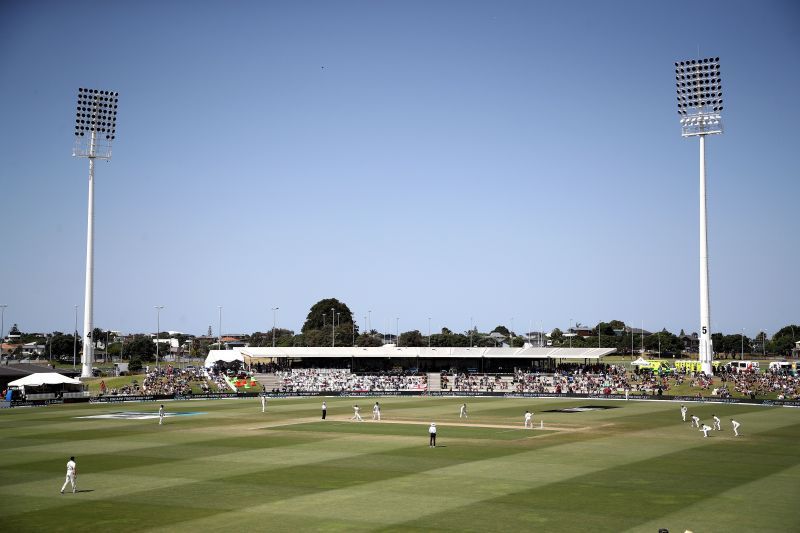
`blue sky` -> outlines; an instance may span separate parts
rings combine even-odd
[[[362,320],[370,309],[373,328],[428,329],[467,330],[471,319],[482,331],[513,321],[516,332],[616,319],[649,329],[698,330],[698,141],[681,138],[675,103],[673,61],[719,55],[725,96],[725,134],[707,139],[712,330],[751,335],[798,321],[798,122],[800,8],[796,2],[379,2],[91,2],[8,1],[0,3],[0,88],[5,126],[0,134],[0,188],[2,192],[0,302],[8,305],[4,320],[27,331],[72,330],[75,303],[83,307],[88,162],[71,156],[74,103],[78,86],[121,92],[113,161],[96,165],[95,326],[127,332],[155,330],[155,305],[163,305],[161,328],[199,334],[216,325],[222,304],[224,332],[264,331],[272,327],[272,307],[279,307],[278,326],[299,330],[310,306],[321,298],[338,297]]]

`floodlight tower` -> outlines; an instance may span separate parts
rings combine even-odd
[[[724,133],[721,115],[723,105],[719,57],[675,62],[678,109],[683,137],[698,136],[700,144],[700,311],[699,363],[704,374],[712,374],[713,349],[710,328],[710,312],[707,223],[705,155],[705,136]]]
[[[81,377],[91,377],[91,368],[93,361],[93,344],[92,340],[93,322],[93,278],[94,256],[94,173],[95,159],[111,160],[111,144],[115,138],[116,121],[118,102],[118,93],[112,91],[81,88],[78,89],[73,152],[73,157],[85,157],[89,159],[89,189],[88,193],[87,238],[84,318],[84,334]]]

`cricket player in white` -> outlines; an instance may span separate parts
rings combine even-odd
[[[696,427],[700,428],[700,420],[698,416],[694,415],[692,415],[691,419],[692,417],[691,427]]]
[[[721,431],[721,421],[716,415],[712,414],[713,422],[713,429],[716,430]]]
[[[460,407],[460,413],[459,418],[468,418],[467,413],[467,407],[465,403]]]
[[[165,415],[164,408],[163,404],[161,404],[159,410],[159,425],[162,425],[163,421]]]
[[[374,406],[373,407],[373,421],[375,420],[379,421],[381,420],[381,416],[380,407],[378,402],[375,402]]]
[[[77,468],[74,456],[69,459],[67,464],[66,477],[65,481],[61,489],[61,494],[64,494],[64,491],[68,484],[71,484],[73,493],[76,493],[77,487],[76,480],[77,472]]]
[[[351,419],[351,420],[362,421],[364,421],[363,420],[360,414],[360,409],[358,405],[356,405],[358,404],[354,405],[354,415]]]
[[[688,409],[685,405],[681,405],[681,406],[680,410],[683,422],[687,421],[686,420],[686,416],[688,411]]]
[[[734,435],[738,437],[739,436],[738,429],[739,428],[741,424],[733,419],[729,420],[731,421],[734,433]]]
[[[708,432],[712,430],[712,428],[706,424],[703,424],[700,430],[701,431],[703,432],[704,436],[704,437],[708,437]]]
[[[528,411],[526,411],[524,417],[524,427],[532,429],[533,425],[532,424],[532,413]]]
[[[261,398],[262,413],[266,413],[265,412],[267,401],[266,395],[262,393]]]

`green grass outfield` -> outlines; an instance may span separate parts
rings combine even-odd
[[[381,397],[384,422],[370,422],[373,398],[328,398],[329,420],[319,421],[320,398],[271,400],[264,415],[258,399],[165,402],[167,413],[200,412],[204,414],[168,417],[160,427],[156,418],[142,420],[77,417],[123,412],[157,412],[157,403],[78,404],[0,410],[0,522],[6,531],[394,531],[530,531],[653,532],[666,527],[672,532],[800,531],[800,409],[738,405],[689,404],[689,411],[709,423],[713,412],[723,419],[723,430],[707,438],[681,421],[678,404],[666,402],[468,398],[469,421],[458,421],[459,398]],[[77,456],[79,493],[59,495],[68,456]],[[545,411],[587,405],[607,406],[613,409],[570,413]],[[434,420],[439,428],[438,448],[428,448],[427,425]],[[535,411],[536,430],[521,429],[524,410]],[[360,403],[365,423],[349,422],[352,403]],[[741,437],[734,439],[729,421],[732,416],[741,422]]]

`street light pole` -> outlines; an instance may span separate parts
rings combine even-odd
[[[633,359],[634,349],[634,335],[632,326],[630,327],[629,327],[631,335],[631,356]]]
[[[744,360],[743,355],[744,351],[743,350],[744,330],[744,328],[742,328],[741,341],[741,353],[740,360]]]
[[[572,323],[573,319],[571,317],[570,319],[570,323],[568,332],[569,336],[569,346],[571,349],[572,339],[572,333],[571,331],[572,327]]]
[[[276,313],[278,309],[279,311],[279,307],[274,307],[276,308],[272,308],[273,312],[273,320],[272,341],[272,347],[274,348],[276,345]]]
[[[431,327],[431,323],[432,317],[428,317],[428,346],[429,348],[432,346],[431,339],[432,331]]]
[[[222,312],[223,306],[220,305],[216,307],[218,307],[219,317],[219,321],[218,342],[218,349],[222,350]]]
[[[473,345],[472,342],[473,324],[473,317],[470,317],[470,331],[469,335],[470,341],[470,349]]]
[[[73,339],[74,337],[73,348],[73,370],[75,370],[76,365],[77,343],[77,337],[78,331],[77,333],[78,315],[78,305],[74,305],[75,315],[75,321]]]
[[[642,319],[640,332],[641,350],[641,354],[644,354],[644,336],[643,321]]]
[[[164,308],[162,304],[161,306],[153,306],[157,311],[157,319],[156,342],[156,364],[157,370],[159,367],[159,349],[160,341],[159,343],[160,335],[160,310]]]
[[[332,314],[332,347],[335,347],[335,310],[332,306],[331,310]]]
[[[399,317],[396,317],[396,346],[399,347]]]
[[[0,344],[2,344],[5,338],[4,331],[4,315],[5,309],[9,306],[6,304],[0,304]],[[0,355],[2,355],[2,351],[0,349]]]

